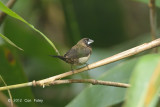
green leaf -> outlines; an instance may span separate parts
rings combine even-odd
[[[137,1],[149,4],[149,0],[135,0],[133,1]],[[157,8],[158,7],[160,7],[160,1],[159,0],[155,0]]]
[[[149,86],[147,90],[146,95],[144,102],[144,106],[148,106],[155,107],[153,106],[157,103],[155,102],[156,100],[157,102],[159,93],[160,87],[159,83],[160,85],[160,59],[159,62],[152,76],[151,77],[150,81],[149,82]]]
[[[30,78],[30,80],[34,80],[32,79],[38,80],[44,78],[46,78],[52,75],[54,75],[70,70],[70,66],[64,62],[57,59],[55,59],[47,55],[57,54],[54,51],[54,53],[52,52],[53,48],[49,46],[48,47],[48,42],[47,42],[43,39],[38,37],[38,34],[32,31],[28,28],[24,27],[22,27],[21,23],[17,23],[17,21],[10,17],[8,18],[6,18],[4,27],[4,31],[3,31],[5,35],[6,36],[12,40],[14,41],[14,43],[18,44],[23,47],[24,51],[25,50],[23,53],[23,57],[26,57],[29,65],[25,66],[24,67],[24,71],[26,71]],[[63,47],[59,48],[62,49],[65,51],[68,51]],[[22,55],[20,51],[17,53],[20,53]],[[56,67],[51,67],[54,65]],[[66,68],[68,65],[68,69]],[[24,2],[22,1],[21,1],[22,3]],[[15,34],[14,35],[14,36],[11,35]],[[40,45],[41,43],[41,47]]]
[[[126,89],[124,88],[113,87],[109,86],[91,85],[85,89],[72,101],[66,106],[69,107],[105,107],[113,105],[123,101],[125,96]],[[137,61],[137,59],[132,59],[134,60],[125,61],[125,62],[118,65],[112,69],[111,69],[104,74],[99,80],[112,81],[117,82],[128,83],[129,79],[129,78],[134,67]]]
[[[127,95],[127,99],[125,104],[124,107],[155,107],[155,105],[158,99],[158,93],[160,86],[160,79],[159,81],[160,75],[160,69],[158,64],[160,61],[160,55],[156,54],[152,54],[144,56],[141,58],[140,59],[135,68],[133,74],[131,78],[131,86],[128,90]]]
[[[28,81],[24,72],[22,69],[22,65],[18,62],[18,59],[15,52],[14,54],[14,51],[12,51],[7,47],[4,45],[2,46],[0,46],[0,74],[3,78],[5,81],[7,85],[11,85],[21,83],[28,82]],[[13,90],[10,90],[12,94],[12,99],[13,97],[14,102],[17,106],[24,107],[34,107],[35,105],[33,101],[33,100],[34,98],[30,87],[27,87],[23,88]],[[25,99],[31,99],[32,101],[33,102],[28,103],[24,102]],[[7,91],[2,91],[7,97],[8,95]],[[1,81],[0,83],[0,87],[4,86],[4,85]],[[3,107],[4,106],[1,101],[0,103],[0,107]],[[18,102],[21,100],[23,102]]]
[[[53,44],[49,38],[46,37],[48,36],[46,36],[32,25],[25,20],[20,16],[14,12],[10,9],[8,8],[0,1],[0,10],[14,18],[19,20],[23,22],[29,26],[30,27],[41,35],[42,35],[42,38],[43,36],[46,40],[53,48],[57,53],[58,55],[59,53],[59,52],[56,48],[54,44]]]
[[[13,46],[17,48],[18,48],[18,49],[23,51],[23,49],[19,47],[6,37],[0,33],[0,37],[1,37],[7,42]]]

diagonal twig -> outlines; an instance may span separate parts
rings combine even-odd
[[[89,69],[93,69],[107,64],[123,59],[128,57],[131,56],[135,55],[146,50],[157,47],[158,46],[160,46],[160,38],[158,39],[157,39],[148,43],[145,43],[136,47],[130,49],[125,51],[112,56],[99,61],[88,65],[89,66],[85,67],[75,70],[74,69],[74,74],[82,72],[87,70]],[[49,83],[57,79],[60,79],[68,76],[73,75],[73,72],[72,71],[68,71],[70,72],[63,73],[49,78],[37,81],[36,84],[41,86],[45,86],[44,85]]]

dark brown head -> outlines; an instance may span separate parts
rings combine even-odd
[[[87,46],[89,46],[95,41],[93,40],[88,38],[84,38],[80,40],[77,44],[85,46],[89,47]]]

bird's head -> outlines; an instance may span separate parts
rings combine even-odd
[[[85,46],[89,47],[87,46],[89,46],[95,41],[93,40],[88,38],[84,38],[80,40],[77,44]]]

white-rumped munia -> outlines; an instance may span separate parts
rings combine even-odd
[[[67,52],[65,52],[67,53],[63,55],[65,56],[56,56],[52,55],[50,56],[58,58],[60,59],[70,64],[71,64],[71,68],[73,72],[72,65],[78,65],[87,64],[86,62],[87,62],[92,52],[92,48],[91,48],[90,44],[94,42],[94,41],[88,38],[84,38],[82,39]]]

